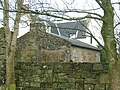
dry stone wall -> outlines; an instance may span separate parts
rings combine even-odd
[[[32,62],[24,63],[20,62],[22,63],[17,63],[16,68],[16,74],[17,90],[109,90],[108,69],[108,65],[107,64],[95,63],[42,63]]]

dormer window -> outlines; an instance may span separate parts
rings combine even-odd
[[[76,33],[70,33],[69,36],[70,39],[75,39],[76,37]]]

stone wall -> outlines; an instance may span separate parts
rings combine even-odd
[[[59,62],[69,62],[70,58],[70,56],[69,52],[70,52],[68,48],[62,48],[58,50],[51,50],[53,51],[49,50],[42,50],[41,54],[40,55],[42,59],[42,61],[49,62],[56,62],[54,61]]]
[[[76,47],[72,46],[71,49],[71,60],[74,62],[90,62],[88,63],[100,62],[100,51],[87,49],[85,48]]]
[[[16,54],[16,56],[15,56],[17,61],[40,61],[38,62],[47,61],[55,61],[53,62],[63,61],[63,59],[67,61],[70,60],[70,56],[69,51],[70,43],[60,38],[53,35],[49,34],[44,31],[43,30],[44,27],[40,26],[42,25],[38,23],[39,24],[35,23],[37,24],[31,24],[31,29],[30,29],[31,31],[18,39]]]
[[[16,76],[17,90],[109,90],[108,69],[108,65],[106,64],[103,65],[99,63],[44,63],[30,62],[24,63],[20,62],[22,63],[17,63],[15,69],[16,67]]]

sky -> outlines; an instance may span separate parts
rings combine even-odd
[[[94,9],[99,7],[97,3],[96,4],[95,0],[23,0],[25,1],[24,4],[27,4],[31,2],[33,4],[35,4],[35,2],[42,1],[40,2],[49,3],[45,6],[48,6],[49,8],[49,6],[54,8],[55,9],[61,9],[59,10],[68,9],[77,9],[86,10],[93,9],[94,7]],[[72,17],[72,16],[76,16],[76,17],[81,15],[83,14],[72,13],[68,13],[68,15]],[[0,16],[0,20],[3,18],[1,9],[0,12],[1,13]],[[112,0],[112,2],[119,2],[120,0]],[[102,10],[100,11],[100,10],[96,12],[102,14]],[[119,9],[118,5],[115,6],[117,10]],[[15,2],[13,1],[15,0],[10,0],[11,3]],[[35,6],[34,8],[36,8]]]
[[[43,6],[46,7],[52,7],[52,9],[56,10],[72,9],[89,10],[94,8],[98,8],[99,7],[97,3],[93,0],[40,0],[41,2],[48,3]],[[65,15],[66,15],[70,17],[81,17],[87,15],[85,14],[75,13],[74,11],[74,13],[69,13],[65,14],[63,13],[59,13],[62,15],[60,16]],[[26,0],[25,3],[26,4],[30,3],[32,7],[32,9],[35,8],[33,9],[37,9],[41,6],[39,4],[37,8],[37,4],[34,8],[34,2],[38,2],[38,0]],[[29,31],[24,28],[23,27],[20,31],[20,35],[19,33],[20,36]],[[39,16],[42,18],[46,18],[44,19],[48,18],[53,20],[55,18],[53,18],[46,16]],[[99,13],[102,13],[101,9],[100,11],[99,9]],[[49,8],[50,9],[51,11],[51,8]],[[58,18],[57,20],[59,20]],[[64,21],[65,23],[65,20]]]
[[[41,1],[39,2],[43,3],[41,2],[47,3],[44,6],[45,7],[49,7],[50,11],[51,9],[51,8],[55,10],[72,9],[87,10],[99,8],[99,5],[94,1],[96,0],[25,0],[24,4],[29,4],[30,2],[33,10],[34,7],[34,11],[35,10],[43,6],[39,4],[39,6],[37,2],[36,4],[38,5],[34,6],[35,2]],[[92,26],[91,29],[94,28],[94,30],[97,30],[97,33],[96,31],[92,33],[94,34],[99,37],[96,37],[100,39],[102,38],[98,35],[100,32],[100,28],[101,28],[95,20],[93,20],[91,26]],[[20,24],[19,36],[21,36],[28,32],[29,31],[29,27],[25,27],[27,26],[23,24]],[[87,14],[73,13],[66,13],[68,14],[59,13],[62,15],[66,15],[70,17],[81,17],[85,15]],[[91,12],[93,12],[103,15],[103,12],[100,8],[99,10],[93,11]],[[114,5],[114,6],[116,10],[116,12],[120,14],[119,5]],[[10,20],[11,20],[10,23],[10,27],[12,31],[13,26],[13,22],[11,18]],[[2,17],[2,12],[0,9],[0,20],[2,20],[3,16]],[[47,18],[54,19],[49,17],[44,16],[39,16],[43,18]],[[120,0],[112,0],[112,2],[120,2]],[[12,18],[15,18],[15,15],[13,14],[9,14],[13,17]],[[12,4],[14,3],[14,0],[10,0]],[[27,19],[25,17],[27,16],[22,17],[23,20]],[[2,25],[2,23],[0,23],[0,28]],[[15,5],[10,5],[13,7]],[[44,9],[41,9],[41,11],[42,10]],[[117,23],[117,18],[116,21]]]
[[[46,3],[48,3],[43,6],[50,7],[54,8],[54,10],[59,9],[59,10],[68,9],[74,9],[87,10],[94,9],[99,7],[97,3],[96,4],[95,0],[24,0],[24,4],[26,4],[31,3],[33,6],[32,7],[36,9],[38,9],[38,7],[37,6],[33,7],[34,6],[35,2],[39,2],[38,1]],[[86,14],[71,13],[66,14],[71,17],[82,17],[80,16],[84,15]],[[102,10],[96,10],[98,11],[94,11],[92,12],[96,12],[100,14],[103,14]],[[0,9],[0,19],[1,21],[3,17],[2,12]],[[119,9],[119,6],[118,5],[115,6],[118,12]],[[120,0],[112,0],[112,2],[119,2]],[[10,0],[11,3],[14,3],[14,0]],[[0,25],[1,27],[1,22]],[[11,6],[13,6],[12,4]],[[12,16],[14,16],[13,14]],[[40,7],[40,4],[39,5]]]

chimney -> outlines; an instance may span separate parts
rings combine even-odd
[[[31,23],[30,26],[30,33],[36,33],[36,34],[41,31],[43,32],[47,31],[45,29],[45,25],[42,23]]]

